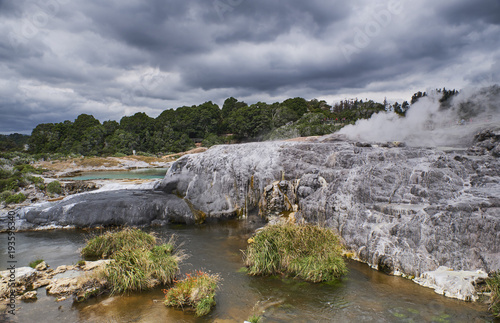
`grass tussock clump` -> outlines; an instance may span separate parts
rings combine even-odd
[[[311,225],[276,224],[267,226],[250,239],[250,244],[244,253],[245,263],[251,275],[266,275],[285,274],[313,282],[330,281],[338,278],[347,272],[346,264],[342,256],[342,248],[339,237],[332,230]]]
[[[496,272],[493,276],[486,280],[487,285],[491,292],[490,304],[489,309],[495,316],[500,317],[500,272]]]
[[[136,249],[140,248],[145,249],[152,249],[156,244],[156,237],[155,237],[138,229],[127,228],[117,232],[107,232],[99,236],[97,236],[89,240],[86,245],[81,251],[81,255],[86,258],[93,258],[102,259],[111,258],[115,252],[125,249]],[[171,246],[172,250],[173,246]]]
[[[220,280],[220,276],[215,274],[209,274],[198,270],[194,275],[187,274],[185,279],[177,282],[175,286],[167,290],[164,290],[166,300],[164,305],[179,308],[191,308],[195,310],[196,316],[203,316],[209,313],[215,304],[215,292],[217,288],[217,285]]]
[[[171,255],[171,253],[165,251],[171,249],[166,245],[162,245],[154,248],[154,250],[136,249],[127,249],[116,252],[113,256],[114,261],[106,266],[104,270],[104,275],[111,287],[111,293],[118,293],[144,290],[152,288],[160,284],[171,284],[173,281],[178,271],[178,258]]]
[[[171,284],[174,280],[178,271],[180,262],[183,258],[182,253],[175,253],[175,245],[174,238],[170,238],[170,242],[156,246],[157,240],[153,235],[144,232],[138,229],[127,229],[116,232],[108,232],[102,235],[92,238],[82,250],[81,253],[84,257],[99,258],[110,258],[115,260],[107,265],[102,272],[102,276],[106,279],[110,287],[111,293],[119,293],[149,289],[161,284]]]

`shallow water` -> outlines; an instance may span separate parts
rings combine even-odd
[[[122,171],[105,171],[83,172],[78,175],[79,176],[61,178],[61,179],[74,180],[84,180],[107,179],[153,179],[164,178],[168,168],[148,168],[146,169],[142,169]]]
[[[297,280],[277,277],[250,277],[243,272],[241,250],[245,248],[247,239],[259,224],[245,221],[231,221],[222,223],[193,226],[178,225],[154,229],[160,238],[168,239],[174,232],[178,237],[178,241],[189,256],[180,269],[184,273],[200,269],[220,274],[223,280],[216,297],[217,304],[211,314],[202,318],[195,318],[191,313],[165,307],[162,303],[164,296],[160,288],[151,291],[123,296],[104,296],[77,304],[69,300],[57,303],[53,297],[45,296],[44,288],[39,289],[39,300],[33,303],[18,303],[20,309],[16,315],[18,322],[212,322],[242,322],[253,314],[263,315],[263,322],[483,322],[493,322],[484,305],[449,299],[436,294],[430,289],[419,286],[406,279],[386,275],[371,269],[366,265],[352,261],[348,264],[349,274],[340,281],[332,283],[312,284]],[[78,252],[91,233],[78,230],[17,233],[16,255],[20,267],[35,259],[42,258],[52,267],[64,264],[75,264],[80,258]],[[0,254],[0,264],[5,268],[6,252]],[[5,240],[5,235],[0,235],[0,239]]]

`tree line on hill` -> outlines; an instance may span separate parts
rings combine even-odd
[[[359,119],[368,119],[375,113],[382,111],[392,111],[404,117],[410,106],[406,101],[401,105],[396,102],[392,106],[385,103],[378,103],[371,100],[343,100],[331,106],[324,101],[315,99],[308,101],[303,98],[297,97],[270,104],[259,102],[250,105],[231,97],[226,99],[222,107],[209,101],[199,105],[187,106],[165,110],[156,118],[149,117],[146,113],[139,112],[131,116],[125,116],[118,122],[112,120],[101,122],[91,115],[81,114],[72,122],[68,120],[58,123],[44,123],[36,126],[30,136],[17,134],[0,135],[0,151],[22,150],[29,146],[28,152],[35,154],[48,153],[94,155],[132,154],[133,151],[154,154],[174,153],[191,149],[197,142],[205,146],[210,146],[215,144],[290,138],[296,136],[324,135],[339,129],[346,124],[354,123]],[[439,90],[446,102],[459,91]],[[422,97],[427,96],[425,92],[416,92],[411,99],[412,104]]]

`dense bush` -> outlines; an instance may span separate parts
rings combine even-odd
[[[12,195],[12,192],[10,191],[4,191],[0,193],[0,202],[1,202],[5,201],[8,197]]]
[[[12,204],[10,203],[17,204],[24,202],[26,200],[26,196],[22,193],[18,193],[18,194],[11,195],[7,197],[6,196],[5,203],[8,204]]]
[[[33,167],[32,165],[26,164],[16,164],[17,159],[6,161],[5,166],[0,167],[0,192],[9,191],[11,192],[18,191],[20,188],[25,187],[32,183],[38,185],[43,183],[43,179],[39,177],[35,176],[31,176],[30,174],[39,174],[43,173],[43,169]]]

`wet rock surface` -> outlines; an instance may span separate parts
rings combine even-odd
[[[37,299],[37,289],[41,287],[46,287],[47,294],[56,297],[59,301],[71,297],[78,301],[97,295],[106,291],[107,286],[107,282],[96,273],[112,260],[100,260],[98,261],[85,261],[82,265],[76,266],[60,266],[55,269],[49,269],[46,265],[35,268],[27,267],[16,268],[14,273],[8,270],[0,272],[0,303],[7,302],[12,294],[16,298],[26,301],[32,301]]]
[[[194,223],[195,219],[188,204],[182,199],[176,196],[147,190],[115,190],[96,193],[73,195],[59,202],[48,202],[23,208],[17,213],[16,230],[28,230],[55,227],[77,227],[120,226],[163,225],[169,223]],[[0,220],[0,230],[7,230],[7,214],[4,214],[4,221]]]

